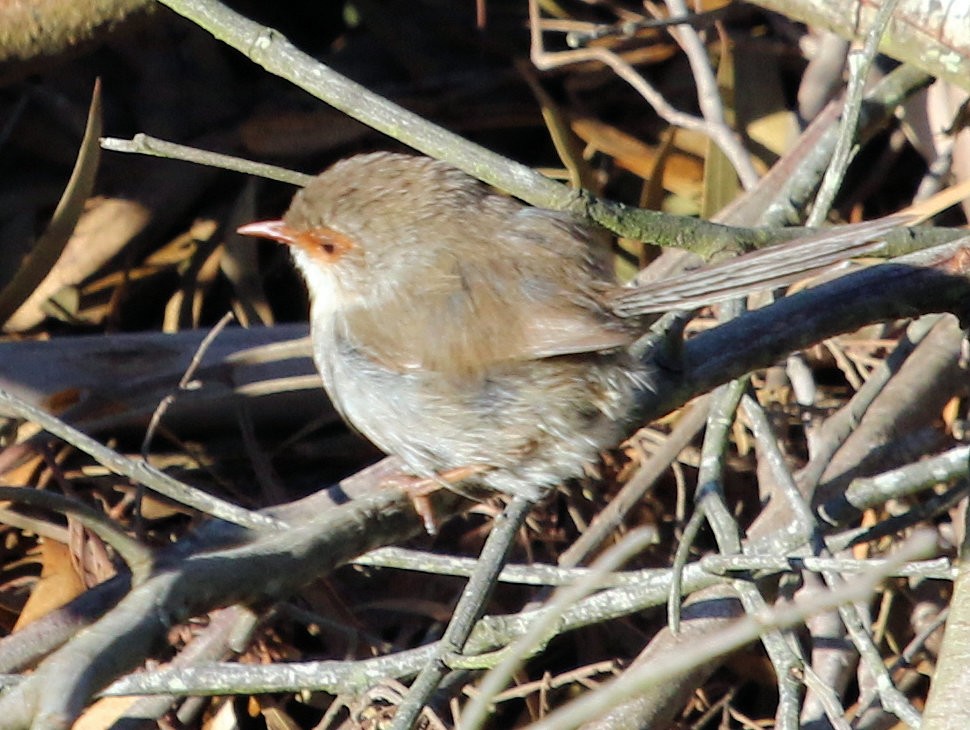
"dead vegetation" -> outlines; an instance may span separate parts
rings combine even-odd
[[[847,46],[836,38],[739,2],[704,2],[689,27],[655,22],[688,11],[678,3],[374,2],[293,2],[232,4],[367,90],[490,150],[590,192],[583,198],[380,108],[360,93],[316,100],[167,9],[131,2],[131,18],[94,24],[82,47],[5,64],[0,123],[0,259],[2,474],[1,668],[7,688],[0,700],[1,727],[334,727],[388,727],[412,677],[429,661],[502,503],[436,494],[437,514],[453,515],[434,538],[425,534],[407,496],[383,485],[397,466],[347,430],[321,393],[304,341],[306,297],[282,250],[234,234],[238,224],[282,211],[294,188],[205,165],[98,150],[98,137],[132,138],[138,133],[313,174],[340,156],[404,146],[372,129],[399,130],[403,142],[470,168],[529,202],[585,212],[621,236],[614,250],[619,272],[666,276],[685,256],[656,243],[701,251],[781,236],[778,227],[803,222],[836,145],[855,134],[839,126]],[[959,628],[942,632],[961,604],[954,560],[964,544],[967,482],[966,249],[962,234],[970,192],[966,89],[880,60],[858,122],[860,151],[813,221],[860,221],[906,211],[932,223],[891,237],[893,265],[865,268],[727,323],[723,310],[698,312],[669,356],[643,428],[594,467],[586,484],[566,485],[531,514],[483,618],[422,716],[427,727],[472,727],[476,710],[487,711],[486,727],[896,727],[967,727],[960,683]],[[317,80],[274,34],[251,36],[239,25],[219,37],[299,83]],[[608,201],[730,224],[719,230],[679,218],[625,215]],[[970,41],[942,34],[965,62]]]

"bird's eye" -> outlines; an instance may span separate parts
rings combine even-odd
[[[299,245],[308,253],[320,259],[326,263],[334,263],[339,260],[354,247],[353,241],[345,235],[332,229],[324,227],[317,227],[304,232],[299,238]]]

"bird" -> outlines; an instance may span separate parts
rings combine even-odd
[[[329,397],[343,418],[384,452],[399,457],[416,479],[458,489],[466,482],[486,491],[538,500],[559,485],[583,476],[604,450],[617,446],[636,426],[638,396],[651,387],[651,366],[630,350],[644,332],[644,316],[659,311],[694,308],[792,280],[881,246],[880,236],[897,223],[887,220],[837,228],[650,285],[629,287],[618,283],[597,247],[591,227],[571,215],[535,207],[499,193],[445,162],[391,151],[351,156],[328,168],[297,193],[281,219],[254,222],[238,228],[239,233],[286,243],[309,291],[312,354]]]

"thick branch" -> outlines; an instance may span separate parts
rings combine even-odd
[[[692,398],[745,373],[775,362],[789,353],[838,334],[854,330],[868,324],[889,319],[911,317],[934,312],[950,312],[965,316],[970,294],[970,281],[964,276],[902,263],[888,263],[869,268],[786,298],[771,306],[750,312],[686,342],[680,362],[659,371],[642,405],[645,420],[649,420],[669,412]]]

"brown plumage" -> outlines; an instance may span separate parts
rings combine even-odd
[[[315,360],[329,395],[346,420],[386,452],[400,456],[419,477],[432,477],[443,471],[469,467],[479,470],[476,480],[493,490],[536,498],[553,485],[579,475],[601,449],[617,445],[630,428],[638,390],[648,386],[647,369],[627,352],[641,330],[634,316],[652,310],[649,290],[621,289],[596,260],[587,228],[565,215],[531,207],[495,193],[451,166],[428,158],[376,152],[338,162],[297,194],[282,220],[250,224],[239,231],[287,243],[311,293],[311,327]],[[826,234],[789,247],[796,253],[771,257],[761,278],[776,286],[802,273],[874,246],[859,246],[890,226],[884,223],[844,233],[825,254],[807,255],[835,237]],[[752,265],[730,270],[730,264],[690,275],[693,281],[708,275],[717,300],[752,288]],[[664,299],[664,308],[697,306],[697,286],[673,282],[693,291]]]

